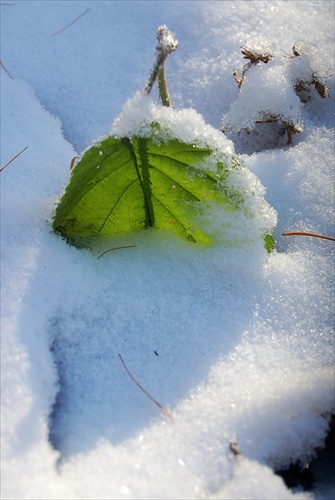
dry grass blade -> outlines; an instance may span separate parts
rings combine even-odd
[[[0,169],[0,173],[1,172],[11,163],[19,156],[29,147],[27,146],[15,156],[5,165]]]
[[[66,30],[68,28],[74,24],[90,10],[90,8],[88,8],[75,19],[67,25],[58,31],[52,34],[51,36],[55,36]]]
[[[172,421],[174,421],[172,415],[168,412],[169,411],[165,408],[154,398],[142,387],[129,370],[126,365],[120,353],[118,353],[118,355],[126,371],[130,377],[133,381],[140,389],[154,404],[158,406],[161,411]]]
[[[125,245],[127,246],[114,247],[109,249],[105,251],[96,258],[99,259],[106,254],[112,251],[121,249],[134,248],[137,246],[135,245]]]
[[[335,238],[328,236],[323,235],[315,233],[303,232],[298,231],[296,232],[286,232],[281,234],[284,236],[307,236],[334,241],[335,241]]]

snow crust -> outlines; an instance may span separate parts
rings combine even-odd
[[[230,70],[241,65],[240,46],[260,33],[288,51],[309,32],[310,42],[330,56],[333,51],[334,3],[328,2],[277,2],[92,2],[17,2],[11,7],[2,6],[2,61],[14,79],[1,68],[1,167],[27,145],[28,149],[1,172],[1,479],[1,495],[3,499],[134,498],[323,498],[332,498],[332,486],[318,481],[314,492],[289,491],[273,470],[298,459],[304,464],[324,442],[330,413],[334,411],[334,351],[333,330],[334,242],[281,236],[286,230],[306,230],[334,236],[333,98],[320,100],[317,96],[303,106],[304,131],[294,138],[292,147],[259,148],[265,137],[258,134],[235,139],[247,167],[233,181],[254,192],[249,201],[265,208],[251,223],[274,225],[277,212],[276,251],[268,256],[258,238],[230,248],[219,241],[207,250],[154,231],[118,238],[110,246],[133,244],[137,247],[111,252],[99,260],[93,252],[72,248],[50,231],[54,206],[70,176],[70,160],[96,138],[109,131],[114,118],[113,134],[133,130],[131,105],[138,125],[142,113],[170,124],[179,136],[194,140],[203,135],[207,144],[216,144],[230,155],[234,146],[217,130],[222,116],[227,113],[239,94]],[[163,22],[177,34],[180,46],[167,65],[176,112],[160,109],[150,97],[128,100],[143,83],[154,54],[155,32]],[[118,351],[141,384],[173,414],[173,424],[136,388],[119,361]],[[88,8],[92,9],[59,36],[50,36]],[[242,455],[236,459],[229,449],[229,440],[236,440]],[[275,70],[267,77],[269,89],[279,88]],[[254,68],[254,84],[263,83],[261,72]],[[334,96],[334,81],[329,78],[330,95]],[[207,222],[216,226],[215,214]],[[269,205],[261,205],[264,195]]]

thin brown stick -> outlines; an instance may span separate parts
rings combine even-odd
[[[1,172],[11,163],[19,156],[29,147],[27,146],[15,156],[5,165],[0,169],[0,173]]]
[[[134,248],[137,246],[135,245],[129,245],[125,246],[115,247],[109,249],[105,251],[96,258],[99,259],[106,254],[111,251],[117,250],[121,249]]]
[[[157,405],[162,412],[172,421],[174,421],[172,415],[168,412],[169,411],[165,408],[154,398],[142,387],[129,370],[126,365],[120,353],[118,353],[118,355],[126,371],[130,377],[133,381],[140,389],[153,403]]]
[[[328,236],[323,235],[315,233],[303,232],[298,231],[296,232],[286,232],[281,234],[284,236],[306,236],[315,237],[328,240],[335,241],[335,238]]]
[[[1,60],[0,63],[1,66],[5,71],[10,78],[13,79],[13,77],[5,66]]]
[[[88,8],[75,19],[67,25],[58,31],[52,34],[51,36],[55,36],[66,30],[68,28],[74,24],[89,11],[90,11],[90,8]]]

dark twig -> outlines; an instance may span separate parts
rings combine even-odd
[[[5,165],[0,169],[0,173],[1,172],[11,163],[19,156],[29,147],[27,146],[15,156]]]
[[[230,450],[233,454],[235,458],[236,460],[238,456],[241,456],[241,452],[239,450],[237,446],[237,442],[235,441],[230,441],[229,444],[229,448]]]
[[[315,237],[328,240],[335,241],[335,238],[332,237],[319,234],[315,233],[303,232],[298,231],[300,232],[286,232],[281,234],[284,236],[306,236]]]
[[[131,248],[135,248],[137,246],[135,245],[129,245],[125,246],[115,247],[109,249],[105,251],[96,258],[99,259],[103,256],[109,252],[116,250],[123,249]]]
[[[168,412],[169,411],[165,408],[154,398],[143,388],[131,373],[127,367],[120,353],[118,353],[118,355],[125,369],[130,377],[133,381],[140,389],[152,402],[158,406],[163,413],[165,413],[168,418],[172,421],[174,421],[172,415]]]
[[[90,11],[90,8],[88,8],[75,19],[67,25],[58,31],[52,34],[51,36],[55,36],[66,30],[68,28],[74,24],[89,11]]]

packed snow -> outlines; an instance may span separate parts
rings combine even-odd
[[[332,499],[335,484],[320,472],[311,491],[289,490],[274,471],[299,461],[303,466],[323,447],[334,405],[334,242],[310,237],[283,237],[284,231],[308,231],[334,237],[334,4],[330,1],[136,1],[16,1],[1,4],[1,331],[1,418],[1,494],[4,499],[216,498],[221,499]],[[181,139],[220,147],[228,157],[236,151],[245,165],[233,180],[249,192],[255,218],[239,222],[229,213],[230,232],[205,249],[154,229],[116,237],[108,247],[125,247],[98,258],[100,251],[73,248],[51,231],[55,207],[70,178],[71,160],[108,132],[118,135],[137,133],[134,127],[158,119]],[[157,28],[165,23],[179,40],[178,49],[168,57],[167,72],[174,110],[161,109],[156,88],[147,96],[140,95],[154,61]],[[232,71],[241,72],[245,63],[240,48],[274,52],[272,60],[253,64],[239,90]],[[304,123],[303,131],[294,135],[289,146],[283,124],[254,124],[263,111]],[[297,73],[307,79],[311,74],[329,88],[329,97],[322,98],[311,84],[302,99],[294,90]],[[274,227],[275,251],[268,255],[259,234],[246,240],[245,234],[265,228]],[[135,385],[122,365],[118,352],[140,384],[173,415],[173,422]],[[219,235],[221,220],[208,213],[208,227]],[[226,120],[232,124],[225,137],[220,129]],[[295,43],[301,55],[290,59]]]

